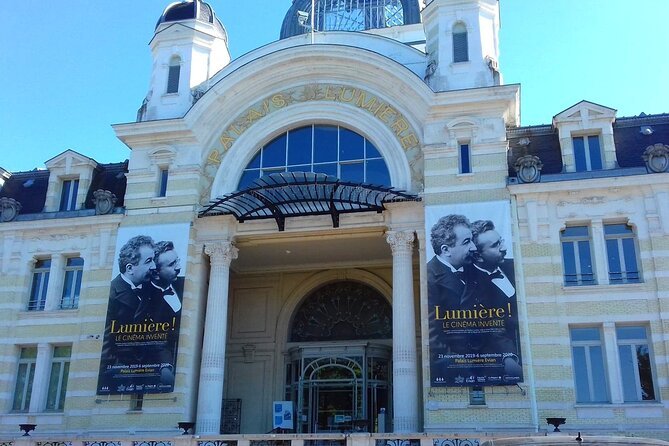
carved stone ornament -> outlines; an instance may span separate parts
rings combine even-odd
[[[541,172],[543,165],[539,157],[532,155],[527,155],[518,158],[514,164],[514,168],[517,174],[519,180],[523,183],[530,183],[539,182],[541,177]]]
[[[117,200],[116,196],[111,191],[105,190],[100,189],[93,192],[93,196],[94,196],[93,200],[95,207],[96,215],[105,215],[110,213],[113,211],[115,204]]]
[[[669,171],[669,146],[659,143],[646,148],[642,156],[647,168],[648,173],[661,173]]]
[[[0,222],[10,222],[14,220],[18,215],[22,207],[20,203],[16,200],[11,198],[6,197],[2,197],[0,200]]]

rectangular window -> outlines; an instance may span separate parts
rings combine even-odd
[[[468,143],[459,143],[459,155],[460,173],[472,173],[471,166],[471,158],[470,147]]]
[[[653,374],[651,364],[651,358],[647,336],[647,329],[643,326],[618,326],[616,330],[622,382],[623,386],[623,397],[625,402],[656,401]]]
[[[485,392],[483,387],[471,387],[469,393],[469,405],[485,405],[486,403],[485,396]]]
[[[55,346],[53,352],[53,356],[50,373],[46,407],[46,411],[63,411],[69,371],[71,354],[71,346]]]
[[[564,273],[564,280],[565,286],[592,285],[596,284],[594,273],[590,243],[589,226],[571,226],[564,229],[561,233],[561,239]]]
[[[168,77],[167,88],[166,93],[170,94],[171,93],[178,93],[180,76],[180,66],[178,60],[175,65],[170,65],[168,71]]]
[[[141,411],[143,408],[143,394],[141,393],[136,393],[131,395],[129,411]]]
[[[74,309],[78,307],[78,302],[80,294],[84,262],[81,257],[71,257],[66,260],[64,283],[60,306],[61,309]]]
[[[596,403],[609,402],[607,377],[604,364],[605,364],[602,342],[601,330],[597,327],[589,327],[585,328],[570,328],[573,365],[577,403]]]
[[[160,170],[159,187],[158,196],[161,197],[165,197],[166,195],[167,186],[169,173],[168,174],[168,169],[165,168]]]
[[[26,347],[21,349],[19,360],[17,376],[14,396],[12,408],[13,411],[28,411],[30,403],[35,370],[37,351],[37,347]]]
[[[625,224],[605,224],[604,231],[607,253],[609,273],[609,280],[611,284],[634,283],[640,282],[640,277],[636,252],[636,245],[634,233],[631,227]]]
[[[79,182],[78,178],[73,180],[64,180],[62,184],[62,188],[60,204],[59,209],[61,211],[71,211],[76,209],[77,197]]]
[[[45,306],[50,271],[51,261],[50,259],[43,259],[41,260],[37,260],[33,269],[33,275],[31,291],[28,306],[28,311],[35,311],[44,310]]]
[[[600,146],[599,136],[595,135],[588,136],[581,136],[572,138],[573,143],[576,172],[600,170],[603,168],[601,151]]]
[[[468,61],[468,36],[467,32],[453,32],[453,61],[457,63],[458,62],[464,62]]]

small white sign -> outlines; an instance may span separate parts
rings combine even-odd
[[[273,401],[273,428],[276,429],[278,428],[283,429],[293,429],[293,418],[294,418],[292,401]]]

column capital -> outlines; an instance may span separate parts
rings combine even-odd
[[[210,262],[213,264],[223,264],[226,266],[230,266],[231,262],[238,257],[238,248],[236,248],[233,240],[223,240],[221,241],[207,243],[204,248],[204,252],[210,257]]]
[[[386,231],[386,242],[390,245],[393,255],[403,252],[411,251],[413,247],[413,244],[415,237],[414,231],[406,230],[404,231]]]

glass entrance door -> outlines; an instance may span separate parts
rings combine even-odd
[[[391,349],[387,346],[365,344],[360,346],[349,346],[338,348],[330,344],[327,349],[331,355],[325,355],[322,347],[301,347],[291,351],[292,361],[287,365],[286,398],[294,401],[297,409],[296,430],[302,433],[333,432],[379,432],[384,423],[379,424],[379,414],[390,412],[391,403],[389,399],[390,380],[389,371]]]
[[[315,412],[312,417],[315,421],[314,432],[338,432],[350,430],[352,421],[358,418],[358,414],[356,413],[355,394],[352,383],[330,383],[316,386],[315,399],[312,408]]]

